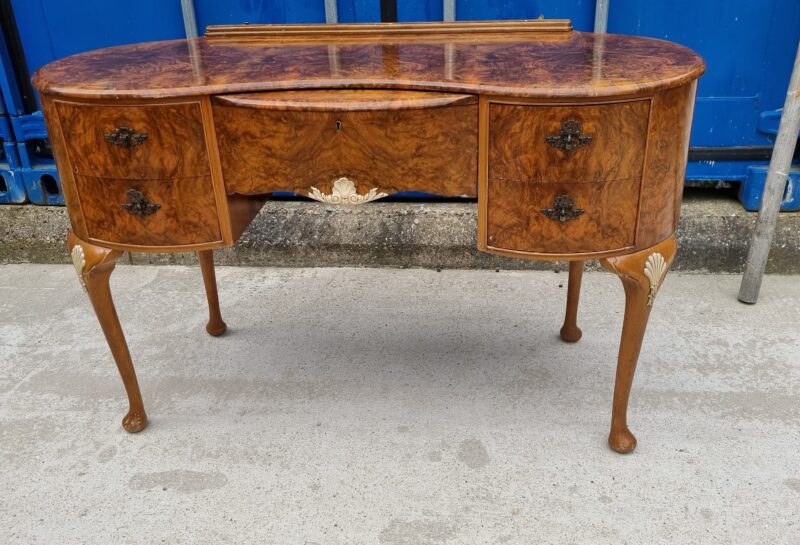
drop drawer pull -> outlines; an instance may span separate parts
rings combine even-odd
[[[564,151],[568,157],[573,150],[589,144],[593,137],[582,133],[581,123],[578,119],[572,118],[568,118],[563,121],[558,135],[551,135],[544,137],[549,144],[557,149]]]
[[[584,209],[578,208],[575,207],[573,199],[567,195],[560,195],[555,198],[552,208],[541,208],[541,212],[546,216],[554,221],[565,222],[571,221],[579,217],[584,213]]]
[[[127,127],[118,127],[113,131],[104,134],[106,141],[124,148],[134,147],[142,144],[148,137],[148,133],[137,133],[133,128]]]
[[[131,214],[144,217],[153,214],[162,207],[160,204],[150,202],[141,191],[130,189],[126,191],[127,202],[121,204],[121,207]]]

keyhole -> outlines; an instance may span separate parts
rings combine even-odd
[[[336,120],[338,121],[335,122],[336,132],[341,132],[342,128],[342,124],[341,121]]]

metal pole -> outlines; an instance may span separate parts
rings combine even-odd
[[[333,24],[338,23],[337,0],[325,0],[325,13],[326,23]]]
[[[606,33],[607,27],[609,8],[609,0],[596,0],[594,31],[596,33]]]
[[[198,35],[197,23],[193,0],[181,0],[181,5],[183,17],[185,32],[187,38],[196,38]]]
[[[800,124],[800,43],[799,45],[783,109],[778,132],[772,155],[758,216],[751,240],[744,274],[741,284],[738,298],[742,303],[754,304],[757,300],[781,203],[784,193],[792,158],[797,141]]]
[[[448,22],[455,21],[456,13],[456,0],[443,0],[443,21]]]

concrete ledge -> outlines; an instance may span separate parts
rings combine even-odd
[[[361,266],[439,268],[562,269],[563,264],[502,258],[476,251],[477,211],[475,203],[402,203],[380,202],[363,207],[349,208],[302,202],[274,201],[267,204],[236,246],[218,252],[217,261],[222,264],[237,265],[301,267],[310,266]],[[742,270],[756,213],[747,213],[728,195],[717,190],[687,189],[678,236],[679,252],[674,269],[687,271],[738,272]],[[65,208],[28,206],[0,206],[0,263],[68,263],[64,243],[68,222]],[[787,274],[800,274],[800,213],[784,213],[780,215],[767,272]],[[133,264],[186,264],[195,262],[194,254],[136,254],[128,257]]]

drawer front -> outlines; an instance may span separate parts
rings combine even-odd
[[[641,178],[647,135],[650,99],[629,102],[580,106],[512,105],[492,103],[489,108],[489,178],[534,182],[570,182],[579,183]]]
[[[313,186],[330,195],[334,180],[345,177],[353,181],[359,194],[364,194],[374,188],[386,193],[412,190],[447,195],[475,196],[477,190],[478,107],[474,102],[432,108],[394,109],[371,111],[309,111],[242,107],[215,103],[214,117],[227,193],[255,194],[276,191],[292,191],[306,196]],[[332,96],[330,109],[336,108],[336,99]]]
[[[593,184],[579,183],[540,183],[490,179],[488,183],[487,244],[489,248],[521,252],[565,254],[609,251],[634,246],[640,179]]]
[[[210,174],[200,107],[198,102],[140,106],[94,105],[57,101],[56,103],[70,160],[76,174],[125,179],[163,179],[206,175]]]
[[[177,180],[128,180],[77,175],[75,179],[88,234],[91,239],[128,245],[153,246],[191,245],[222,241],[215,199],[210,176],[188,177]]]

